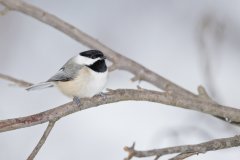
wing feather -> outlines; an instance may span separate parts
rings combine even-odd
[[[68,62],[53,76],[46,82],[64,81],[63,82],[72,80],[76,77],[79,72],[83,67],[83,66],[78,64],[72,63],[71,62],[73,61],[70,61]]]
[[[55,74],[55,75],[50,78],[47,82],[61,81],[65,82],[66,81],[72,80],[73,78],[73,76],[68,74],[66,71],[60,70]]]

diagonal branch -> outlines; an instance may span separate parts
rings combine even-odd
[[[13,77],[0,73],[0,79],[1,79],[12,82],[13,83],[19,86],[20,87],[28,87],[32,85],[33,84],[22,80],[17,79]]]
[[[115,68],[128,71],[135,75],[136,79],[134,80],[144,80],[166,91],[171,90],[183,95],[186,95],[192,97],[196,97],[196,95],[179,86],[159,75],[150,70],[136,62],[120,54],[101,43],[89,35],[88,35],[70,24],[51,14],[37,7],[27,3],[20,0],[0,0],[0,3],[9,9],[17,11],[23,13],[32,17],[55,28],[64,33],[75,40],[88,47],[91,48],[100,50],[106,54],[109,60],[111,60],[114,64]]]
[[[28,160],[33,160],[38,153],[45,142],[51,131],[54,126],[54,125],[57,120],[54,120],[49,122],[47,127],[46,130],[45,130],[43,135],[34,149],[27,159]]]
[[[174,154],[178,153],[180,155],[176,155],[178,156],[172,158],[171,160],[181,160],[190,156],[195,155],[202,153],[207,153],[205,152],[219,150],[229,148],[236,147],[240,146],[240,135],[237,135],[237,136],[226,138],[216,139],[206,142],[198,144],[192,145],[186,145],[171,147],[166,148],[149,150],[145,151],[139,151],[134,149],[136,148],[132,147],[124,147],[124,150],[129,154],[127,158],[125,158],[125,160],[129,160],[134,157],[142,158],[145,157],[153,157],[153,156],[158,158],[165,155]]]

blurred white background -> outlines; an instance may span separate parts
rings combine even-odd
[[[116,1],[106,0],[50,0],[27,0],[31,3],[59,17],[94,37],[111,48],[136,61],[176,83],[194,92],[200,84],[204,85],[217,101],[228,106],[239,107],[240,79],[239,69],[240,65],[240,32],[239,9],[240,1],[208,0],[199,1],[195,0],[141,0],[121,0]],[[122,147],[136,142],[136,148],[141,150],[193,143],[198,143],[215,138],[221,138],[239,134],[239,128],[233,127],[212,117],[196,112],[169,106],[145,102],[122,102],[107,105],[79,112],[66,117],[57,122],[47,141],[36,158],[37,160],[94,159],[122,159],[127,156]],[[32,18],[16,12],[10,12],[6,15],[0,17],[0,72],[6,74],[35,83],[46,80],[58,70],[71,56],[88,49],[60,32]],[[34,114],[71,101],[53,88],[34,92],[27,92],[21,88],[9,86],[9,82],[0,80],[0,120]],[[46,128],[46,124],[33,127],[6,132],[0,134],[0,160],[25,160],[37,143]],[[110,74],[109,81],[107,88],[136,88],[137,83],[131,83],[132,74],[121,71],[116,71]],[[191,157],[189,160],[204,159],[237,159],[240,155],[239,149],[228,149]],[[158,89],[148,84],[142,82],[140,87]],[[167,156],[160,159],[168,159]]]

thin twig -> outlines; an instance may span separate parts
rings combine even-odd
[[[8,75],[0,73],[0,79],[1,79],[12,82],[20,87],[28,87],[32,85],[32,83],[26,82],[27,81],[17,79]]]
[[[36,146],[32,152],[27,159],[28,160],[33,160],[42,147],[49,135],[52,129],[53,128],[56,121],[57,120],[54,120],[49,122],[47,127],[44,133]]]
[[[190,156],[202,153],[207,153],[205,152],[219,150],[233,147],[237,147],[240,146],[240,135],[237,135],[237,136],[226,138],[216,139],[206,142],[198,144],[192,145],[186,145],[171,147],[166,148],[149,150],[145,151],[139,151],[134,149],[134,147],[124,147],[124,149],[127,153],[128,151],[128,157],[124,159],[127,160],[129,160],[134,157],[142,158],[145,157],[160,157],[166,155],[180,153],[178,154],[182,154],[182,157],[179,155],[173,158],[172,160],[180,160],[180,158],[187,158],[187,156]]]

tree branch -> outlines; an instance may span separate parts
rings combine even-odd
[[[45,142],[51,131],[54,126],[54,125],[57,120],[54,120],[49,122],[47,127],[43,135],[34,149],[27,159],[28,160],[33,160],[41,148]]]
[[[173,92],[178,95],[187,96],[190,98],[203,99],[207,100],[212,101],[212,100],[202,96],[201,92],[199,96],[181,87],[161,76],[153,72],[145,67],[134,61],[120,54],[101,43],[89,35],[88,35],[70,24],[51,14],[37,7],[27,3],[21,0],[0,0],[0,4],[4,5],[6,8],[20,12],[32,17],[42,22],[51,26],[64,33],[75,40],[86,46],[90,48],[99,49],[107,55],[108,59],[112,61],[113,63],[111,70],[119,69],[128,71],[134,75],[133,80],[143,80],[148,82],[165,91],[169,91]],[[230,118],[229,123],[236,124]],[[226,118],[220,117],[221,120],[226,120]],[[200,91],[205,91],[201,86]]]
[[[213,101],[209,98],[203,97],[201,92],[200,95],[196,95],[170,81],[159,75],[153,72],[145,67],[134,61],[120,54],[101,43],[89,35],[88,35],[70,24],[62,20],[54,15],[48,13],[41,9],[37,7],[27,3],[20,0],[0,0],[0,3],[10,10],[15,10],[30,16],[57,29],[77,41],[81,43],[90,48],[98,49],[102,51],[107,55],[108,59],[112,61],[113,63],[111,70],[119,69],[128,71],[134,75],[133,80],[143,80],[148,82],[166,91],[171,91],[175,93],[183,96],[187,96],[190,98],[202,99]],[[226,121],[226,118],[219,117],[220,119]],[[199,91],[205,91],[202,86]],[[229,122],[235,124],[230,118]]]
[[[166,91],[171,90],[175,92],[180,94],[189,96],[193,98],[197,96],[196,95],[186,90],[170,81],[159,75],[150,70],[136,62],[120,54],[101,43],[92,37],[83,32],[70,24],[62,20],[54,15],[50,14],[39,8],[35,6],[29,4],[20,0],[0,0],[0,3],[9,9],[12,10],[18,11],[34,18],[53,27],[69,36],[70,37],[84,45],[90,48],[101,50],[108,58],[110,60],[114,63],[115,68],[128,71],[135,75],[139,80],[143,80],[148,82]]]
[[[32,85],[33,84],[22,80],[17,79],[13,77],[3,74],[0,73],[0,79],[1,79],[12,82],[20,87],[28,87]]]
[[[201,99],[189,98],[184,96],[178,95],[173,94],[168,92],[161,92],[149,90],[142,89],[138,90],[130,89],[119,89],[115,90],[112,90],[106,93],[104,97],[100,96],[95,96],[91,98],[81,98],[81,104],[78,106],[71,102],[49,110],[36,114],[24,117],[2,120],[0,120],[0,132],[3,132],[20,128],[28,127],[63,117],[81,110],[87,109],[105,104],[123,101],[133,100],[134,101],[147,101],[165,104],[167,105],[171,105],[187,109],[189,109],[216,116],[223,118],[229,118],[232,122],[240,123],[240,110],[233,108],[224,106]]]
[[[145,151],[139,151],[134,149],[134,145],[131,147],[124,147],[124,149],[127,153],[128,151],[128,157],[124,159],[127,160],[129,160],[134,157],[142,158],[145,157],[151,157],[153,156],[159,158],[162,156],[172,154],[178,153],[180,154],[176,156],[171,159],[172,160],[181,160],[190,156],[195,155],[202,153],[207,153],[205,152],[219,150],[228,148],[240,146],[240,135],[238,135],[233,137],[228,138],[216,139],[206,142],[198,144],[192,145],[186,145],[171,147],[166,148],[149,150]]]
[[[0,120],[0,132],[2,132],[35,125],[47,122],[51,122],[57,119],[81,110],[98,106],[104,104],[130,100],[141,101],[147,101],[165,104],[193,110],[219,117],[219,118],[228,120],[235,123],[240,123],[240,110],[233,108],[220,105],[215,102],[214,103],[202,87],[199,88],[199,95],[196,95],[166,79],[134,61],[123,56],[109,48],[92,37],[86,34],[75,27],[65,22],[57,17],[42,10],[34,6],[19,0],[0,0],[0,3],[6,7],[6,10],[13,10],[21,12],[32,17],[57,29],[77,41],[91,48],[98,49],[105,53],[109,59],[113,62],[112,70],[119,69],[128,71],[134,75],[133,80],[144,80],[167,92],[159,92],[141,89],[140,90],[124,89],[120,89],[108,92],[104,98],[100,96],[96,96],[92,98],[83,98],[81,101],[81,105],[77,106],[71,102],[43,112],[29,116],[4,120]],[[239,146],[239,136],[231,137],[232,138],[219,139],[195,145],[173,147],[162,149],[146,151],[138,151],[134,150],[134,146],[131,148],[125,148],[131,155],[129,159],[132,157],[155,156],[157,160],[161,155],[162,157],[161,151],[172,153],[175,149],[175,153],[181,153],[174,159],[185,158],[193,154],[202,153],[207,151]],[[0,74],[0,78],[11,81],[18,84],[23,87],[31,85],[30,83],[21,80],[17,80],[12,77]],[[46,131],[33,152],[37,153],[43,144],[51,130],[51,126],[46,129]]]

